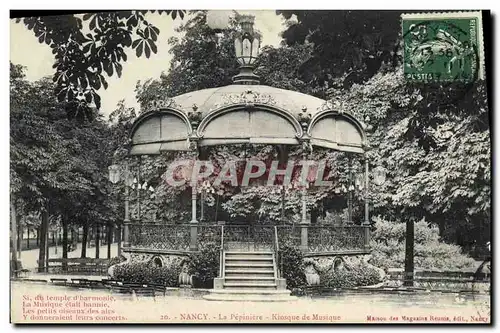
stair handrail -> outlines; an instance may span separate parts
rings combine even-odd
[[[225,277],[223,276],[224,272],[223,268],[224,264],[223,259],[224,239],[224,225],[222,225],[221,228],[221,236],[220,255],[220,266],[219,277],[221,278]]]
[[[275,224],[274,229],[275,238],[274,241],[274,245],[276,257],[276,272],[277,278],[280,278],[281,276],[280,267],[281,257],[280,259],[279,249],[278,236],[277,227]]]

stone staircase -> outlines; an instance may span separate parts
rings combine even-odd
[[[222,277],[214,279],[214,289],[209,292],[211,293],[203,297],[208,300],[233,301],[291,301],[296,299],[290,295],[290,291],[286,289],[285,279],[278,278],[276,260],[274,253],[267,251],[224,251],[223,258]]]

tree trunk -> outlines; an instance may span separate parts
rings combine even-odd
[[[318,216],[318,210],[316,209],[312,209],[311,212],[311,224],[315,225],[317,224]]]
[[[68,256],[68,223],[66,217],[63,217],[62,222],[63,231],[62,240],[62,258],[67,260]],[[63,261],[62,267],[63,271],[67,271],[67,263]]]
[[[93,237],[94,228],[93,227],[89,227],[88,246],[90,248]]]
[[[49,246],[49,227],[50,223],[48,221],[45,235],[43,236],[45,239],[45,270],[48,274],[49,268],[49,259],[50,255]]]
[[[52,244],[53,244],[55,249],[54,253],[57,254],[58,252],[57,234],[56,231],[53,231],[52,234]]]
[[[121,240],[122,238],[122,230],[121,225],[119,225],[117,226],[116,239],[117,243],[118,251],[117,255],[120,256],[122,251],[121,252],[122,248]]]
[[[41,224],[36,230],[36,246],[39,247],[40,243]]]
[[[408,219],[406,223],[406,240],[405,263],[405,277],[404,286],[413,286],[414,274],[414,223],[412,219]]]
[[[106,230],[107,228],[107,258],[110,259],[111,257],[111,251],[112,235],[112,231],[111,224],[108,224]]]
[[[22,254],[22,250],[23,230],[23,226],[21,222],[21,217],[19,214],[18,216],[16,211],[16,217],[17,227],[17,250],[18,258],[21,259]]]
[[[42,272],[46,271],[46,264],[45,262],[46,260],[47,240],[48,242],[47,235],[48,226],[49,214],[47,210],[43,212],[42,211],[42,216],[39,235],[38,234],[39,242],[39,249],[38,268],[38,272]]]
[[[83,225],[82,245],[81,252],[81,258],[85,258],[86,257],[86,253],[88,238],[89,227],[87,222],[86,221]]]
[[[71,230],[68,230],[67,230],[67,242],[68,244],[72,244],[73,234]],[[68,232],[68,231],[69,231],[69,235]],[[68,226],[67,227],[68,229]]]
[[[11,255],[11,270],[15,270],[14,271],[19,269],[17,259],[18,259],[17,254],[17,246],[16,242],[17,230],[17,223],[16,219],[17,217],[16,213],[15,200],[14,196],[11,193],[11,200],[10,204],[11,214]],[[11,276],[13,276],[16,274],[13,272],[11,272]]]
[[[71,232],[71,240],[72,248],[75,249],[76,249],[78,242],[78,229],[75,229],[75,228],[73,225],[70,230]]]
[[[100,226],[98,225],[96,225],[95,231],[95,244],[96,248],[95,253],[95,258],[99,258],[100,252],[99,254],[100,246]]]
[[[27,248],[29,251],[30,247],[30,228],[27,228]]]

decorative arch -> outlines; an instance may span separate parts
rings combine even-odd
[[[179,110],[169,108],[155,110],[144,113],[135,121],[130,132],[129,138],[131,143],[130,155],[145,155],[158,154],[162,151],[173,150],[188,150],[188,139],[193,130],[188,118],[186,114]]]
[[[314,115],[307,130],[307,134],[311,139],[311,144],[313,145],[342,151],[358,153],[364,153],[366,144],[366,135],[363,124],[350,114],[331,110],[325,110]]]
[[[261,143],[266,144],[299,144],[298,139],[302,137],[303,131],[297,119],[288,111],[278,107],[262,104],[238,104],[220,108],[213,111],[203,118],[199,125],[197,132],[200,141],[200,145],[205,146],[222,144],[253,143],[257,144]]]
[[[152,263],[154,267],[160,267],[160,268],[164,266],[163,260],[161,256],[156,256],[152,258]]]

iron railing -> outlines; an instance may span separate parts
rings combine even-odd
[[[220,258],[219,264],[220,262],[220,270],[219,277],[222,278],[224,277],[224,227],[222,224],[221,228],[220,243]]]
[[[287,246],[300,247],[304,252],[311,253],[345,253],[368,250],[368,239],[369,235],[366,231],[368,227],[357,225],[256,225],[227,224],[223,225],[209,224],[173,224],[151,223],[130,223],[129,228],[129,240],[131,248],[173,251],[190,251],[191,227],[197,227],[197,248],[209,243],[221,246],[221,250],[265,250],[277,252]],[[307,228],[307,247],[301,247],[301,233],[303,228]]]
[[[280,248],[287,246],[296,247],[300,247],[301,243],[301,229],[299,225],[277,225],[277,232],[278,240]]]
[[[320,226],[308,226],[308,252],[317,253],[331,252],[354,251],[360,250],[365,248],[365,227],[358,225],[337,226],[329,225],[324,225]]]
[[[138,223],[129,224],[129,239],[131,247],[145,249],[163,250],[184,251],[188,251],[190,243],[190,224],[178,224]]]
[[[222,236],[221,227],[220,225],[216,225],[198,224],[197,227],[198,228],[197,235],[198,245],[204,245],[211,244],[218,245]]]
[[[224,241],[225,250],[272,250],[274,239],[273,240],[274,231],[272,225],[235,225],[225,224]]]
[[[282,267],[282,263],[279,245],[278,238],[278,231],[277,226],[274,226],[274,234],[275,238],[274,245],[274,250],[276,263],[275,268],[276,266],[276,278],[281,278]]]

